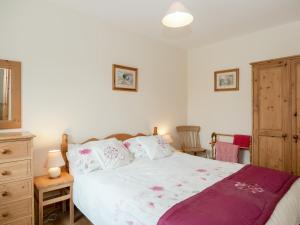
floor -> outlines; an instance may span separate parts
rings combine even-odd
[[[77,222],[76,220],[76,224],[75,222],[74,225],[92,225],[92,223],[91,223],[84,217],[80,218]],[[69,225],[68,215],[67,217],[66,215],[63,219],[59,220],[52,224],[55,225]]]
[[[46,218],[44,222],[45,225],[69,225],[69,218],[68,214],[57,213],[53,213]],[[92,225],[84,216],[77,211],[75,211],[75,221],[74,225]]]

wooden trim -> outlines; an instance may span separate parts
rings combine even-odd
[[[256,132],[254,131],[255,127],[254,125],[255,123],[254,117],[255,119],[254,112],[258,110],[254,107],[258,107],[257,104],[255,106],[255,97],[256,89],[255,91],[256,85],[254,85],[254,82],[257,82],[257,78],[255,78],[254,68],[252,65],[251,76],[251,86],[252,84],[251,91],[252,98],[251,100],[252,106],[252,110],[251,114],[252,118],[252,141],[251,143],[254,150],[255,148],[255,144],[257,144],[253,141],[256,140],[255,134]],[[250,160],[250,163],[253,164],[254,164],[253,159],[253,155]]]
[[[253,62],[249,64],[253,66],[254,65],[264,64],[275,63],[280,61],[291,60],[296,59],[300,59],[300,55],[292,55],[294,56],[290,56],[278,58],[265,60]]]
[[[121,141],[124,141],[128,139],[140,136],[146,136],[145,134],[141,133],[135,134],[137,135],[132,135],[124,133],[119,133],[121,134],[115,134],[108,136],[103,139],[106,139],[115,138]]]
[[[287,80],[285,84],[287,88],[288,91],[284,99],[288,99],[287,102],[287,107],[284,107],[284,111],[285,110],[288,117],[284,119],[285,128],[288,135],[285,142],[285,147],[284,158],[285,162],[290,162],[285,165],[285,171],[292,173],[293,173],[293,164],[292,153],[293,155],[292,148],[292,123],[286,122],[288,121],[292,121],[293,117],[292,112],[292,85],[293,87],[291,69],[289,65],[290,65],[286,59],[284,65],[286,69],[285,72],[286,72],[285,77],[287,77]]]
[[[138,69],[133,67],[124,66],[116,64],[113,64],[112,67],[112,89],[115,90],[128,91],[133,92],[137,92],[138,90]],[[135,71],[136,75],[135,80],[135,89],[125,88],[119,88],[115,86],[115,74],[116,76],[115,72],[117,68],[122,69],[130,70]]]
[[[291,113],[292,119],[292,134],[293,140],[291,141],[292,143],[292,169],[294,174],[298,176],[300,175],[300,165],[299,138],[300,134],[299,123],[298,121],[300,116],[298,111],[300,102],[299,101],[299,92],[300,94],[299,88],[300,90],[299,81],[299,74],[298,76],[299,71],[297,70],[297,66],[300,65],[300,58],[294,58],[289,61],[289,69],[291,74],[292,84],[292,88],[291,92],[292,98],[292,109]]]
[[[292,102],[291,106],[292,118],[292,136],[297,135],[297,119],[298,115],[297,108],[297,91],[299,87],[298,88],[297,81],[297,68],[296,70],[297,63],[300,63],[300,61],[294,60],[295,61],[291,61],[290,64],[289,68],[291,73],[291,81],[293,85],[292,84],[291,94]],[[292,140],[292,158],[296,160],[292,160],[292,170],[294,174],[297,174],[297,156],[298,156],[297,151],[298,141]]]
[[[69,171],[69,165],[66,154],[68,150],[68,141],[69,143],[68,138],[69,140],[68,134],[64,134],[62,135],[61,150],[62,156],[65,162],[64,170],[65,169],[67,171]]]
[[[258,66],[256,66],[252,65],[252,80],[253,78],[252,89],[253,96],[252,103],[252,133],[253,139],[252,143],[253,145],[253,149],[252,164],[259,166],[259,155],[257,154],[258,144],[259,144],[258,141],[259,140],[258,135],[258,126],[259,122],[258,118],[259,108],[259,97],[257,93],[258,93],[259,82],[258,71]]]
[[[68,150],[69,139],[69,135],[67,134],[63,134],[62,137],[61,147],[61,151],[63,158],[65,161],[65,166],[63,169],[67,171],[69,170],[69,164],[67,159],[66,154]],[[145,134],[141,133],[134,135],[123,133],[119,133],[117,134],[113,134],[106,137],[103,139],[115,138],[119,140],[124,141],[128,139],[140,136],[146,136]],[[93,141],[97,141],[101,139],[95,138],[90,138],[85,141],[84,141],[80,144],[84,144]],[[157,127],[154,127],[152,135],[157,135]]]
[[[231,69],[216,71],[214,73],[214,91],[218,92],[221,91],[238,91],[239,89],[239,68],[233,68],[235,69]],[[219,89],[217,89],[217,75],[220,73],[225,73],[227,72],[236,72],[236,88]]]
[[[0,129],[6,129],[21,128],[21,62],[5,60],[0,60],[0,68],[6,68],[11,70],[11,120],[0,120]]]

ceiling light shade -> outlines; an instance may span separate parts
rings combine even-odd
[[[186,7],[180,2],[178,1],[174,1],[176,2],[173,2],[169,9],[167,13],[162,20],[163,25],[173,28],[183,27],[188,25],[192,23],[194,18],[193,17]]]

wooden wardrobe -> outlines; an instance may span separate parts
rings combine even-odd
[[[300,85],[300,56],[295,56],[277,59],[252,63],[253,79],[253,146],[252,163],[259,166],[266,167],[300,175]]]

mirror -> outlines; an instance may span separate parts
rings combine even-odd
[[[21,77],[21,63],[13,61],[5,60],[0,60],[0,129],[19,128],[21,127],[21,83],[20,85]]]
[[[11,73],[10,75],[11,70],[6,68],[0,68],[0,120],[10,120],[11,118],[11,101],[10,103],[11,97],[11,92],[10,94],[11,88]]]

